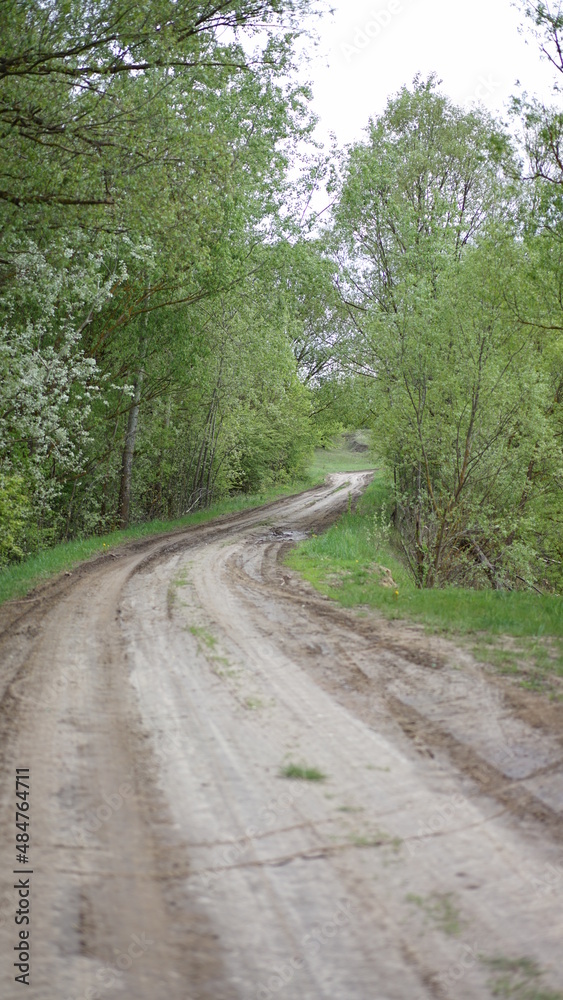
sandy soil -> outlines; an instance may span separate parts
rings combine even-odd
[[[27,599],[2,608],[0,691],[0,995],[7,1000],[24,995],[43,1000],[269,1000],[406,1000],[558,997],[563,985],[562,707],[535,693],[521,691],[475,663],[466,652],[411,625],[384,622],[372,613],[344,611],[318,595],[282,565],[284,551],[301,533],[321,530],[365,485],[367,474],[354,473],[308,493],[166,537],[133,545],[81,567]],[[15,768],[30,767],[30,924],[16,926],[17,891],[16,832]],[[18,933],[29,926],[31,987],[15,982]],[[289,763],[321,771],[324,781],[289,780],[280,773]]]

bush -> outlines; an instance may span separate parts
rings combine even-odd
[[[22,547],[26,523],[31,507],[23,477],[18,475],[0,477],[0,566],[4,566],[12,562],[20,560],[24,554]]]

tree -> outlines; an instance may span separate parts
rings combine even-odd
[[[155,393],[145,399],[145,418],[139,429],[136,461],[133,473],[134,515],[138,518],[176,515],[211,502],[214,498],[232,490],[256,492],[274,483],[284,482],[299,472],[312,443],[309,394],[300,382],[282,318],[274,309],[263,308],[269,286],[266,275],[257,274],[247,283],[230,291],[228,295],[202,300],[198,305],[178,310],[174,351],[182,350],[165,394]],[[157,355],[147,365],[147,384],[155,386],[167,363]]]
[[[354,330],[349,352],[349,364],[374,382],[376,440],[393,473],[396,493],[395,519],[409,563],[420,587],[447,582],[486,583],[499,587],[527,572],[530,552],[524,553],[524,514],[529,512],[536,473],[548,454],[553,455],[553,440],[542,416],[547,397],[544,375],[535,355],[532,328],[523,326],[508,306],[526,266],[514,216],[518,194],[508,138],[481,112],[462,113],[437,91],[435,79],[416,79],[412,91],[403,88],[379,119],[369,123],[367,141],[352,147],[346,161],[335,216],[335,232],[347,273],[345,296]]]
[[[429,290],[444,261],[460,258],[464,248],[472,242],[496,206],[499,190],[497,181],[510,161],[510,148],[506,138],[483,111],[463,112],[439,92],[435,75],[426,80],[416,77],[411,91],[405,87],[389,103],[383,115],[368,124],[366,141],[352,146],[343,173],[335,215],[336,228],[347,251],[353,254],[354,264],[352,282],[363,302],[373,302],[386,311],[394,312],[398,304],[396,290],[427,283]]]
[[[252,280],[260,245],[274,237],[288,154],[296,136],[310,129],[306,90],[288,79],[300,14],[314,6],[309,0],[231,0],[218,4],[150,0],[135,4],[121,0],[92,5],[81,0],[38,4],[6,0],[0,9],[4,46],[0,67],[0,290],[4,311],[0,349],[13,367],[0,392],[5,431],[0,460],[2,473],[22,495],[22,511],[43,510],[43,526],[56,535],[114,521],[118,503],[120,523],[128,522],[138,428],[161,399],[168,414],[174,410],[166,396],[185,383],[185,349],[174,313]],[[26,275],[36,269],[36,283],[21,278],[24,259]],[[122,472],[115,489],[116,459]],[[46,399],[56,386],[60,395]]]
[[[87,356],[81,339],[83,328],[110,298],[113,284],[127,276],[122,264],[118,273],[107,273],[103,249],[85,256],[80,252],[86,238],[79,230],[51,243],[48,256],[30,239],[13,257],[15,280],[0,301],[0,478],[4,484],[11,481],[19,484],[22,510],[28,519],[35,516],[44,533],[56,526],[50,516],[63,489],[64,480],[81,469],[91,441],[88,424],[93,404],[106,387],[96,360]]]
[[[169,89],[205,87],[206,74],[232,78],[267,63],[275,72],[287,67],[300,13],[311,10],[311,0],[227,0],[221,3],[166,0],[103,0],[93,6],[85,0],[48,0],[40,5],[23,0],[5,0],[0,7],[0,28],[4,49],[0,64],[0,155],[2,159],[0,199],[19,207],[29,204],[112,205],[112,163],[125,147],[132,167],[166,156],[166,135],[150,149],[142,143],[144,127],[155,117],[155,105],[170,104]],[[240,42],[241,32],[263,38],[264,31],[277,33],[277,40],[247,56]],[[16,172],[9,164],[18,161]]]

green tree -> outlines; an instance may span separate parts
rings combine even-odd
[[[166,131],[152,147],[144,143],[144,127],[173,103],[172,91],[206,88],[209,72],[224,79],[248,72],[255,66],[268,64],[275,72],[287,68],[301,13],[312,10],[311,0],[227,0],[221,3],[166,0],[104,0],[93,5],[83,0],[46,0],[41,5],[24,0],[4,0],[0,7],[0,31],[3,41],[3,55],[0,61],[0,155],[2,159],[0,199],[19,207],[29,204],[92,205],[113,203],[112,174],[116,159],[127,157],[131,170],[167,155]],[[256,51],[247,56],[240,39],[256,35]],[[267,37],[276,32],[275,41],[259,45],[266,29]]]
[[[463,112],[437,91],[435,79],[416,79],[412,91],[403,88],[379,119],[370,122],[366,142],[353,146],[346,162],[335,217],[335,231],[347,269],[346,300],[351,318],[350,365],[373,381],[376,440],[393,473],[396,490],[395,519],[409,563],[420,587],[450,582],[503,586],[528,572],[537,554],[523,523],[531,509],[537,471],[553,454],[553,436],[543,417],[548,396],[544,367],[537,355],[532,327],[521,324],[510,305],[527,267],[514,216],[519,196],[512,153],[506,137],[483,112]]]
[[[58,534],[114,521],[128,522],[137,430],[162,404],[165,414],[173,413],[174,393],[195,370],[176,314],[249,281],[261,262],[255,257],[264,241],[274,240],[288,157],[295,139],[311,128],[306,90],[290,81],[292,51],[301,13],[313,6],[308,0],[246,0],[216,4],[147,0],[139,5],[120,0],[93,5],[77,0],[40,4],[8,0],[0,8],[4,50],[0,65],[0,292],[3,321],[0,351],[12,368],[0,391],[0,412],[4,419],[0,461],[7,475],[21,475],[34,502],[25,509],[42,509],[44,526]]]

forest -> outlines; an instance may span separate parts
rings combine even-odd
[[[366,428],[392,490],[391,516],[396,543],[418,587],[529,588],[559,594],[563,583],[563,115],[563,15],[534,0],[518,0],[525,32],[554,72],[551,105],[520,93],[503,123],[479,106],[456,107],[435,76],[410,80],[367,122],[362,140],[340,150],[319,150],[303,59],[305,18],[328,13],[317,0],[233,0],[197,3],[190,0],[40,0],[4,0],[0,5],[0,440],[0,569],[56,543],[204,508],[219,498],[303,480],[313,450],[343,428]]]

